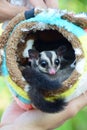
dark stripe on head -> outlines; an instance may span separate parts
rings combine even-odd
[[[45,51],[46,56],[48,57],[52,65],[52,53],[49,51]]]

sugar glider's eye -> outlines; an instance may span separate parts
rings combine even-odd
[[[59,59],[56,59],[55,61],[55,65],[57,65],[58,66],[60,62]]]
[[[47,61],[43,60],[41,62],[40,60],[40,65],[45,68],[48,64]]]

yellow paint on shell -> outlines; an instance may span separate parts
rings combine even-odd
[[[20,87],[14,83],[10,77],[11,76],[7,76],[4,78],[6,78],[8,82],[17,93],[17,94],[26,99],[29,100],[29,97],[28,97],[26,92]]]
[[[84,72],[87,72],[87,33],[85,36],[81,36],[79,39],[82,45],[81,45],[83,49],[85,57],[85,61]]]
[[[55,97],[47,97],[46,100],[51,101],[55,99],[61,98],[65,98],[72,94],[75,90],[77,87],[80,80],[80,78],[70,89],[61,94],[55,95]]]

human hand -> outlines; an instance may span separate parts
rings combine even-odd
[[[30,9],[26,7],[28,6],[18,6],[10,4],[7,0],[0,0],[0,22],[5,22],[3,21],[10,20],[11,19],[19,13],[28,9],[28,10]],[[31,4],[34,8],[38,8],[36,7],[41,8],[58,8],[58,0],[50,0],[50,3],[49,0],[29,0],[30,6],[31,8]]]
[[[8,108],[4,114],[1,121],[2,126],[0,130],[9,130],[13,128],[13,130],[19,130],[19,129],[24,130],[28,130],[26,129],[31,130],[31,129],[36,130],[51,130],[60,126],[61,125],[67,120],[71,118],[77,114],[81,109],[87,105],[87,96],[86,98],[87,91],[84,96],[84,94],[83,94],[79,97],[71,101],[65,109],[65,110],[62,111],[58,113],[52,114],[42,112],[38,110],[34,110],[26,111],[22,110],[16,103],[17,102],[13,102]],[[16,126],[16,129],[15,128]]]
[[[48,1],[50,0],[45,0],[47,7],[50,8],[58,9],[58,0],[52,0]]]
[[[13,5],[8,2],[9,1],[4,0],[0,0],[0,22],[5,22],[3,21],[10,20],[11,19],[19,13],[23,11],[27,10],[27,8],[23,6],[19,6],[21,7]]]

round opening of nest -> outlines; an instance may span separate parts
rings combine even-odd
[[[75,67],[76,63],[82,55],[79,55],[81,56],[75,54],[75,49],[79,47],[80,48],[82,49],[80,45],[79,41],[76,37],[76,36],[71,33],[67,31],[62,28],[61,28],[54,26],[42,24],[44,25],[44,27],[40,26],[38,27],[37,23],[33,23],[31,27],[31,23],[24,24],[24,23],[22,24],[16,28],[12,34],[12,35],[9,39],[9,43],[7,47],[6,54],[7,52],[7,65],[9,69],[9,74],[10,74],[12,79],[16,84],[22,88],[24,88],[26,84],[26,83],[23,79],[23,77],[21,71],[21,70],[25,68],[28,61],[28,50],[32,48],[33,49],[35,49],[40,52],[45,51],[53,50],[53,51],[57,49],[61,46],[63,45],[66,46],[67,50],[66,52],[67,54],[67,60],[71,60],[72,64],[74,67],[72,70],[72,72],[67,80],[63,81],[64,85],[62,90],[64,91],[70,87],[75,83],[79,76],[79,74],[76,70]],[[61,88],[60,91],[61,93]],[[9,50],[10,48],[10,52]]]
[[[52,51],[50,50],[54,51],[58,49],[59,47],[64,46],[65,46],[67,50],[66,49],[67,55],[67,60],[72,60],[73,63],[75,60],[75,53],[71,44],[63,35],[56,30],[49,29],[51,30],[46,30],[40,31],[40,30],[35,32],[31,31],[33,32],[28,33],[24,36],[23,37],[20,41],[21,42],[17,45],[17,49],[16,53],[17,57],[17,61],[19,65],[19,66],[21,70],[22,65],[24,67],[26,67],[26,65],[28,61],[29,56],[28,54],[28,50],[30,49],[34,49],[38,51],[38,52],[47,51]]]

